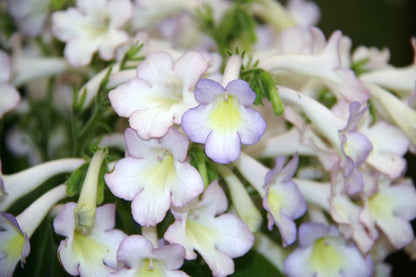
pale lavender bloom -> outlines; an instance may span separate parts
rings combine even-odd
[[[385,235],[393,246],[398,249],[406,246],[414,239],[414,235],[410,221],[416,218],[416,190],[413,183],[410,179],[401,179],[392,184],[390,179],[380,175],[377,179],[377,191],[369,197],[364,198],[364,207],[360,214],[360,218],[367,229],[372,233],[378,233],[377,226]]]
[[[15,87],[9,84],[11,76],[11,62],[9,56],[5,52],[0,50],[0,120],[4,114],[9,111],[15,108],[20,100],[20,96],[18,92]]]
[[[340,46],[342,35],[341,31],[337,31],[332,34],[323,50],[314,52],[313,54],[300,54],[282,55],[278,54],[260,59],[259,67],[272,72],[288,72],[293,76],[297,76],[300,82],[310,79],[303,76],[306,76],[317,79],[327,86],[335,95],[339,99],[345,99],[350,102],[355,101],[362,103],[366,102],[369,97],[369,92],[355,75],[353,71],[349,69],[343,68],[341,61]],[[323,33],[318,29],[313,27],[313,33]],[[314,37],[322,37],[322,35],[314,35]]]
[[[117,266],[116,253],[120,243],[127,235],[120,231],[114,229],[115,223],[115,204],[107,204],[97,208],[93,225],[90,231],[84,234],[77,226],[75,215],[76,203],[71,202],[66,203],[55,219],[53,224],[56,233],[67,238],[61,241],[58,250],[58,257],[66,271],[72,275],[77,275],[91,277],[95,276],[100,277],[105,276],[113,271]]]
[[[19,260],[23,262],[25,258],[29,255],[30,249],[30,244],[29,239],[22,229],[20,228],[19,224],[14,216],[10,214],[4,212],[0,212],[0,244],[1,242],[0,251],[0,276],[9,277],[13,276],[13,273]]]
[[[52,33],[60,40],[66,42],[64,54],[71,65],[76,66],[84,66],[89,64],[94,53],[98,51],[101,58],[105,60],[109,60],[113,58],[115,54],[115,49],[128,41],[128,34],[122,30],[123,25],[131,18],[132,8],[130,1],[126,0],[78,0],[76,9],[72,7],[64,11],[57,11],[52,16]]]
[[[335,226],[328,227],[323,224],[317,223],[303,223],[299,229],[299,241],[300,247],[290,254],[284,263],[284,271],[290,277],[312,277],[316,276],[323,277],[370,277],[373,271],[373,264],[370,256],[363,257],[357,248],[352,244],[347,243],[339,234]]]
[[[55,204],[66,196],[66,185],[60,185],[47,192],[37,199],[21,213],[16,218],[12,215],[4,212],[0,212],[0,276],[5,277],[11,277],[19,260],[23,263],[30,252],[30,247],[29,238],[30,238],[49,211]],[[0,186],[1,184],[1,177],[0,179]]]
[[[181,207],[188,203],[191,199],[199,195],[203,190],[203,181],[197,170],[186,161],[189,141],[184,135],[172,127],[170,128],[165,136],[159,139],[142,140],[133,129],[127,129],[125,133],[125,138],[127,145],[127,157],[120,160],[116,163],[113,171],[105,176],[105,180],[113,194],[116,196],[132,202],[132,213],[135,220],[140,224],[146,226],[155,225],[162,221],[171,206]]]
[[[316,25],[320,17],[320,12],[319,8],[316,3],[311,1],[299,0],[289,0],[287,6],[287,10],[290,15],[294,18],[298,26],[307,27]]]
[[[207,69],[208,65],[206,60],[199,52],[189,52],[183,55],[174,62],[171,56],[165,52],[158,52],[147,55],[146,60],[141,63],[137,69],[137,77],[109,92],[109,96],[112,106],[118,115],[124,117],[128,117],[130,125],[143,139],[148,139],[152,137],[162,137],[173,124],[180,124],[183,113],[189,109],[197,105],[194,95],[195,84]]]
[[[166,245],[158,247],[154,247],[150,241],[139,235],[132,235],[125,238],[120,244],[120,246],[117,252],[117,260],[125,266],[108,276],[133,277],[146,277],[150,276],[167,277],[186,277],[188,275],[178,269],[182,266],[185,255],[185,249],[181,246],[177,244]]]
[[[299,190],[296,184],[291,180],[296,171],[298,163],[298,158],[296,154],[291,161],[284,166],[286,159],[285,157],[280,157],[276,159],[276,164],[274,168],[266,174],[265,181],[266,194],[263,200],[263,205],[267,212],[269,230],[271,230],[275,223],[281,234],[284,246],[287,246],[293,243],[296,239],[296,234],[297,232],[294,220],[300,217],[305,213],[307,208],[306,203]]]
[[[237,79],[228,83],[225,88],[220,84],[215,81],[208,79],[202,79],[197,84],[195,92],[195,97],[200,104],[196,107],[186,112],[182,118],[182,126],[185,132],[192,141],[198,143],[205,143],[205,151],[208,157],[219,163],[228,163],[234,161],[239,157],[241,149],[241,143],[246,144],[255,144],[260,138],[264,132],[266,127],[266,123],[258,112],[248,107],[253,104],[256,96],[249,86],[247,82]]]
[[[232,259],[244,255],[253,245],[255,238],[243,221],[233,214],[228,213],[224,213],[227,208],[227,199],[223,191],[216,180],[208,186],[201,199],[196,198],[183,208],[174,208],[172,211],[176,220],[168,229],[163,237],[171,243],[178,243],[185,247],[186,251],[186,259],[191,260],[196,259],[197,255],[195,250],[199,253],[211,269],[213,276],[226,276],[234,273],[234,264]]]

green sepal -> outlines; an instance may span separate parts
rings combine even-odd
[[[261,68],[251,67],[252,68],[245,69],[243,68],[240,74],[240,78],[248,82],[248,83],[252,89],[256,94],[255,105],[262,105],[264,98],[268,99],[272,104],[274,114],[278,116],[284,112],[284,105],[279,96],[278,91],[276,86],[278,82],[274,76],[269,72]],[[250,59],[249,64],[252,63]],[[254,66],[257,64],[255,62]]]

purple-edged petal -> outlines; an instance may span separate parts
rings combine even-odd
[[[150,241],[141,236],[137,235],[132,235],[125,238],[120,244],[119,248],[117,252],[117,258],[118,262],[122,262],[132,268],[134,268],[138,262],[138,261],[152,256],[152,251],[154,247]]]
[[[197,82],[195,92],[195,98],[199,103],[204,104],[212,103],[216,98],[219,95],[223,94],[225,90],[223,86],[219,83],[213,80],[209,79],[202,79]]]
[[[208,157],[218,163],[225,164],[235,160],[239,157],[241,149],[240,140],[238,133],[234,133],[225,131],[213,131],[208,135],[205,146],[205,150]]]
[[[201,177],[198,171],[193,167],[189,164],[185,163],[175,162],[175,168],[176,172],[177,184],[171,186],[171,201],[172,205],[178,207],[182,207],[186,204],[192,199],[198,196],[204,190],[204,185]],[[185,185],[187,184],[193,184],[193,186]]]
[[[178,269],[182,266],[185,255],[185,249],[181,246],[178,244],[173,244],[169,245],[166,245],[162,247],[154,249],[152,252],[153,256],[157,259],[163,262],[165,268],[170,269]]]
[[[99,231],[108,231],[114,229],[115,225],[115,219],[116,205],[114,204],[105,204],[107,205],[100,206],[96,211],[96,217],[101,219],[98,221],[94,222],[94,230]]]
[[[174,67],[174,63],[171,57],[168,53],[164,52],[158,52],[156,53],[151,53],[147,55],[145,60],[141,63],[137,70],[137,76],[138,78],[146,81],[151,87],[158,86],[166,82],[165,77],[172,75],[173,67]]]
[[[224,192],[220,186],[217,180],[215,180],[208,186],[204,192],[198,208],[198,211],[211,216],[215,216],[222,213],[226,211],[227,207],[227,200],[226,196]]]
[[[184,90],[190,91],[194,90],[195,85],[200,78],[203,73],[207,70],[208,66],[206,61],[200,53],[196,52],[188,52],[182,56],[175,62],[174,69],[174,74],[183,80],[183,86]]]
[[[254,110],[250,109],[245,109],[241,111],[241,115],[243,122],[245,122],[244,126],[238,131],[241,141],[241,143],[248,145],[254,144],[258,142],[264,133],[266,129],[266,122],[258,112]]]
[[[144,97],[149,90],[149,85],[144,81],[140,79],[132,79],[126,83],[119,86],[115,89],[109,92],[109,98],[112,106],[118,115],[124,117],[128,117],[137,110],[141,110],[146,108],[144,101]]]
[[[20,100],[20,95],[16,89],[12,86],[6,83],[0,83],[0,118],[7,112],[15,108],[18,104]]]
[[[143,226],[154,226],[163,220],[166,214],[170,207],[171,202],[170,199],[170,194],[168,190],[163,190],[163,188],[159,188],[160,184],[155,184],[156,188],[151,188],[147,187],[135,196],[132,202],[132,213],[134,220]]]
[[[70,202],[65,204],[62,208],[60,212],[55,218],[53,224],[55,232],[60,235],[68,237],[71,236],[75,226],[74,219],[74,210],[76,206],[76,203],[72,202]]]
[[[109,188],[114,195],[123,199],[127,200],[131,200],[142,190],[144,185],[142,182],[143,179],[141,175],[141,172],[146,170],[148,167],[146,160],[141,160],[131,157],[127,157],[118,161],[115,165],[114,170],[110,173],[105,175],[105,180]]]
[[[212,131],[212,128],[206,124],[210,115],[211,110],[205,105],[201,105],[189,110],[183,114],[181,122],[182,127],[185,133],[190,137],[193,142],[200,143],[205,143],[208,136]]]
[[[232,81],[227,84],[225,88],[225,92],[235,96],[240,104],[246,106],[251,105],[254,103],[256,96],[255,92],[253,91],[247,82],[243,80],[238,79]]]
[[[187,151],[189,146],[189,142],[187,138],[181,133],[177,130],[175,128],[171,127],[172,128],[169,128],[167,132],[160,140],[160,144],[171,152],[175,160],[181,161],[181,162],[185,161],[185,160],[187,156]]]
[[[0,84],[8,82],[10,79],[11,74],[10,59],[6,52],[0,50],[0,64],[2,65],[0,69]]]
[[[144,140],[139,137],[136,131],[128,127],[125,132],[125,141],[127,146],[126,149],[126,154],[127,154],[136,158],[144,158],[153,156],[159,152],[159,148],[161,152],[163,150],[158,140],[154,139]]]

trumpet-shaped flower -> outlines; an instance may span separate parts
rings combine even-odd
[[[101,58],[105,60],[109,60],[113,58],[117,47],[128,41],[128,34],[121,29],[131,16],[132,8],[130,1],[126,0],[77,0],[77,8],[70,8],[65,11],[57,11],[52,16],[52,32],[58,39],[67,43],[64,50],[64,55],[72,66],[84,66],[89,64],[94,53],[98,51]]]
[[[367,277],[371,276],[373,269],[373,264],[370,256],[363,257],[357,248],[353,245],[347,243],[343,238],[339,236],[338,232],[335,226],[328,227],[319,223],[305,223],[300,226],[299,231],[299,239],[300,247],[290,254],[285,261],[284,266],[285,273],[290,277],[310,277],[314,276],[325,277],[334,277],[338,276],[349,277]]]
[[[416,217],[416,191],[413,184],[410,180],[399,180],[394,184],[389,184],[392,182],[388,178],[380,176],[377,181],[378,190],[372,195],[364,199],[365,204],[363,209],[360,214],[360,217],[367,228],[372,232],[377,233],[376,226],[381,229],[394,247],[398,249],[407,245],[413,240],[414,236],[410,221]]]
[[[258,112],[248,107],[253,104],[256,96],[246,81],[237,79],[228,83],[225,88],[220,84],[212,80],[206,79],[202,79],[197,84],[195,92],[195,97],[200,105],[186,112],[182,118],[182,126],[185,132],[191,140],[197,143],[205,143],[205,151],[208,157],[219,163],[228,163],[234,161],[239,157],[241,149],[241,143],[246,144],[255,144],[263,134],[266,127],[266,123]]]
[[[1,185],[0,192],[3,190],[3,192],[0,196],[0,211],[5,211],[18,199],[36,188],[48,179],[57,174],[73,171],[84,163],[84,159],[74,158],[69,158],[67,159],[61,159],[47,162],[13,174],[7,175],[3,175],[0,169],[0,181]]]
[[[266,174],[265,180],[266,194],[263,200],[263,205],[268,213],[268,227],[270,231],[275,223],[281,234],[284,246],[292,244],[296,239],[296,226],[294,221],[305,213],[307,208],[306,203],[295,183],[294,184],[291,180],[297,168],[298,162],[298,158],[296,154],[293,159],[284,167],[286,157],[281,157],[276,159],[276,164],[274,168]]]
[[[1,244],[0,249],[0,276],[11,277],[19,260],[23,261],[29,255],[30,249],[30,244],[29,239],[22,229],[20,227],[15,217],[10,214],[4,212],[0,212],[0,240]]]
[[[254,237],[242,220],[236,216],[228,213],[224,213],[227,208],[227,201],[224,193],[216,180],[208,186],[200,200],[196,198],[183,208],[175,208],[172,210],[176,220],[168,229],[163,237],[171,243],[178,243],[185,247],[186,251],[186,259],[196,259],[196,255],[195,250],[199,253],[211,269],[213,276],[226,276],[234,272],[234,264],[232,258],[238,257],[244,255],[253,245]]]
[[[29,239],[51,208],[60,200],[66,196],[66,185],[61,185],[49,191],[40,197],[35,201],[20,214],[16,218],[12,215],[4,212],[0,212],[0,276],[5,277],[11,277],[19,260],[23,262],[30,252],[30,246]]]
[[[199,195],[203,190],[203,181],[197,170],[186,161],[186,157],[189,143],[186,137],[178,131],[172,127],[170,128],[165,136],[159,139],[142,140],[133,129],[127,129],[125,133],[125,138],[127,145],[127,157],[120,160],[116,163],[113,171],[105,176],[105,180],[113,194],[116,196],[132,202],[132,213],[135,220],[140,224],[146,226],[155,225],[162,221],[171,206],[181,207],[188,203],[191,199]]]
[[[345,99],[350,102],[355,101],[362,103],[369,99],[369,92],[357,78],[351,70],[342,67],[340,53],[340,43],[342,36],[341,31],[336,31],[330,37],[325,48],[321,51],[310,55],[300,55],[296,54],[288,55],[277,55],[270,57],[266,57],[259,62],[259,66],[267,70],[278,72],[279,71],[287,72],[301,76],[308,76],[320,80],[334,92],[338,99]],[[318,28],[311,28],[313,32],[322,33]]]
[[[126,236],[122,231],[114,230],[115,220],[115,204],[107,204],[97,208],[94,219],[94,223],[89,233],[85,234],[79,228],[76,223],[75,212],[77,207],[76,203],[70,202],[66,203],[54,221],[54,228],[56,233],[67,238],[60,243],[58,250],[58,255],[61,262],[66,271],[72,275],[91,276],[98,276],[96,277],[106,276],[113,271],[117,266],[116,253],[120,243]]]
[[[186,277],[188,275],[178,269],[182,266],[185,255],[185,251],[183,247],[177,244],[161,246],[156,248],[149,240],[139,235],[133,235],[124,239],[120,244],[117,254],[118,263],[124,263],[124,268],[121,269],[109,275],[109,276],[132,277],[146,277],[150,276],[155,277]]]
[[[112,106],[118,115],[124,117],[128,117],[130,125],[143,139],[147,139],[151,137],[162,137],[173,124],[180,124],[183,113],[189,109],[197,105],[193,93],[195,85],[198,80],[206,70],[208,66],[206,59],[200,54],[196,52],[189,52],[180,57],[175,63],[170,55],[164,52],[150,53],[144,62],[140,64],[137,70],[137,77],[109,92],[109,96]]]
[[[20,96],[16,89],[11,85],[9,83],[11,75],[11,71],[10,58],[5,52],[0,50],[0,65],[1,63],[0,72],[0,119],[7,112],[15,108],[20,100]]]

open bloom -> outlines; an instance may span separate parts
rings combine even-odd
[[[126,236],[123,232],[114,229],[115,221],[115,204],[107,204],[96,209],[93,226],[88,234],[84,234],[77,225],[75,216],[76,203],[71,202],[66,203],[54,221],[54,228],[56,233],[67,238],[61,241],[58,250],[58,255],[61,262],[66,271],[72,275],[91,276],[96,276],[98,277],[105,276],[113,271],[117,267],[116,252],[120,243]]]
[[[298,160],[297,154],[284,168],[285,158],[283,157],[277,158],[275,168],[274,168],[266,174],[265,180],[266,194],[263,200],[263,205],[268,213],[268,218],[269,222],[268,227],[271,230],[274,224],[278,227],[281,234],[284,246],[292,244],[296,238],[296,226],[294,221],[305,213],[307,208],[306,203],[295,183],[291,180],[297,168]]]
[[[4,212],[0,212],[0,276],[5,277],[11,277],[19,260],[23,262],[30,252],[30,246],[29,239],[51,208],[60,200],[66,196],[66,185],[60,185],[49,191],[40,197],[35,201],[20,214],[16,218],[12,215]]]
[[[242,220],[236,216],[228,213],[223,213],[227,208],[227,201],[224,193],[216,180],[207,187],[200,201],[196,198],[183,208],[172,209],[174,214],[176,221],[169,227],[164,236],[166,240],[172,243],[178,243],[185,247],[186,251],[186,259],[196,259],[195,249],[201,255],[210,268],[214,276],[226,276],[234,272],[234,264],[232,258],[238,257],[244,255],[253,245],[254,237]]]
[[[167,133],[168,128],[174,124],[180,124],[183,113],[197,104],[194,98],[194,92],[195,85],[198,80],[206,70],[208,66],[206,59],[200,54],[196,52],[189,52],[180,57],[175,63],[171,56],[164,52],[147,54],[146,60],[141,63],[137,69],[137,77],[109,92],[109,96],[112,106],[118,115],[124,117],[128,117],[130,125],[143,139],[147,139],[151,137],[160,137]]]
[[[101,58],[105,60],[109,60],[113,58],[115,54],[115,49],[122,44],[128,42],[128,34],[121,29],[131,16],[132,8],[130,1],[126,0],[79,0],[77,3],[77,8],[70,8],[65,11],[57,11],[52,16],[52,32],[58,39],[67,43],[64,50],[64,55],[73,66],[84,66],[89,64],[94,53],[98,51]]]
[[[162,221],[171,206],[182,207],[186,204],[193,198],[199,195],[203,189],[203,181],[197,170],[186,161],[188,146],[189,142],[185,136],[175,129],[171,127],[165,136],[159,139],[142,140],[133,129],[127,129],[125,133],[125,138],[127,145],[127,157],[120,160],[116,163],[113,171],[105,176],[105,180],[113,194],[116,196],[132,202],[132,213],[135,220],[140,224],[146,226],[155,225]]]
[[[209,79],[202,79],[197,84],[195,92],[195,97],[200,105],[186,112],[182,118],[182,126],[185,132],[191,140],[197,143],[205,143],[205,151],[208,157],[219,163],[228,163],[237,159],[241,150],[241,143],[246,144],[255,144],[260,138],[266,127],[266,123],[258,112],[248,107],[253,104],[256,96],[246,81],[238,79],[234,80],[228,83],[225,88],[217,82]]]
[[[185,255],[185,251],[183,247],[177,244],[167,245],[158,247],[154,247],[150,241],[139,235],[133,235],[125,238],[120,244],[120,246],[117,252],[117,258],[119,263],[122,263],[126,266],[109,276],[132,277],[146,277],[150,276],[159,277],[186,277],[188,275],[178,269],[182,266]]]
[[[11,85],[9,83],[11,75],[11,65],[9,56],[5,52],[0,50],[0,65],[1,63],[0,72],[0,119],[7,112],[15,108],[20,100],[20,96],[16,89]]]
[[[284,266],[285,273],[290,277],[310,277],[314,276],[325,277],[333,277],[337,276],[350,277],[367,277],[371,276],[373,268],[371,256],[363,257],[357,248],[353,245],[347,244],[345,240],[339,235],[335,226],[328,227],[319,223],[305,223],[299,227],[299,237],[300,247],[290,254],[285,261]]]

